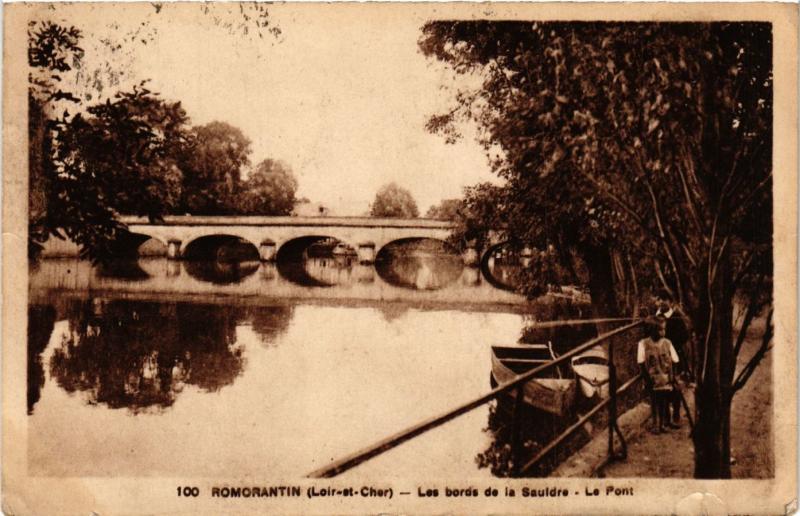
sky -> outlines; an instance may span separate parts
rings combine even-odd
[[[150,88],[169,100],[180,100],[195,126],[220,119],[241,129],[252,141],[252,164],[269,157],[287,162],[300,183],[297,195],[326,205],[337,215],[359,215],[367,211],[379,187],[392,181],[411,191],[422,213],[443,199],[459,197],[464,186],[493,179],[483,150],[468,127],[463,141],[448,146],[442,137],[428,133],[424,126],[429,116],[452,108],[456,77],[445,66],[424,57],[417,48],[421,25],[431,16],[392,6],[377,10],[364,5],[334,6],[300,4],[269,6],[270,27],[278,26],[280,36],[244,34],[239,25],[243,19],[236,4],[216,4],[206,13],[202,4],[164,4],[158,12],[151,4],[60,5],[46,15],[84,30],[87,72],[110,55],[100,40],[122,41],[124,51],[113,54],[116,66],[127,71],[123,87],[142,79],[151,79]]]

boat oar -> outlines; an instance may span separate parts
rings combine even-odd
[[[542,329],[553,328],[563,326],[569,326],[604,323],[623,322],[627,322],[635,320],[634,318],[598,318],[596,319],[582,319],[560,320],[533,322],[526,327],[529,329]]]

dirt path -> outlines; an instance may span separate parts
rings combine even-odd
[[[770,352],[756,370],[744,388],[735,395],[732,406],[731,433],[732,477],[737,478],[770,478],[774,476],[773,436],[771,426],[773,411],[772,380],[772,352]],[[692,477],[694,469],[694,451],[685,416],[682,420],[682,428],[657,435],[645,431],[635,440],[628,443],[628,460],[607,466],[603,472],[605,477]],[[751,328],[741,352],[737,370],[751,357],[760,343],[764,324]],[[693,393],[686,392],[687,402],[693,406]]]

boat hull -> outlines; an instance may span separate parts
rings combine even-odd
[[[538,409],[560,416],[568,415],[575,400],[576,392],[575,381],[571,379],[549,378],[534,378],[523,385],[523,398],[526,403]],[[492,373],[496,382],[501,385],[515,379],[518,374],[506,365],[492,352]]]
[[[607,366],[592,364],[585,364],[581,365],[573,365],[573,370],[578,380],[582,395],[587,398],[591,398],[597,395],[602,399],[608,398],[609,392],[609,385],[608,381],[609,375]]]

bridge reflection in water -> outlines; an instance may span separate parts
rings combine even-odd
[[[388,272],[380,266],[363,265],[348,257],[309,259],[289,267],[258,261],[238,262],[177,261],[161,258],[142,258],[96,269],[85,261],[74,259],[44,259],[31,271],[30,280],[32,294],[44,295],[47,291],[119,292],[131,297],[151,295],[166,295],[178,299],[194,296],[251,296],[279,300],[314,300],[322,302],[402,302],[444,307],[469,306],[479,310],[496,311],[524,311],[525,298],[512,292],[496,288],[487,282],[476,268],[455,266],[440,258],[406,259]]]

